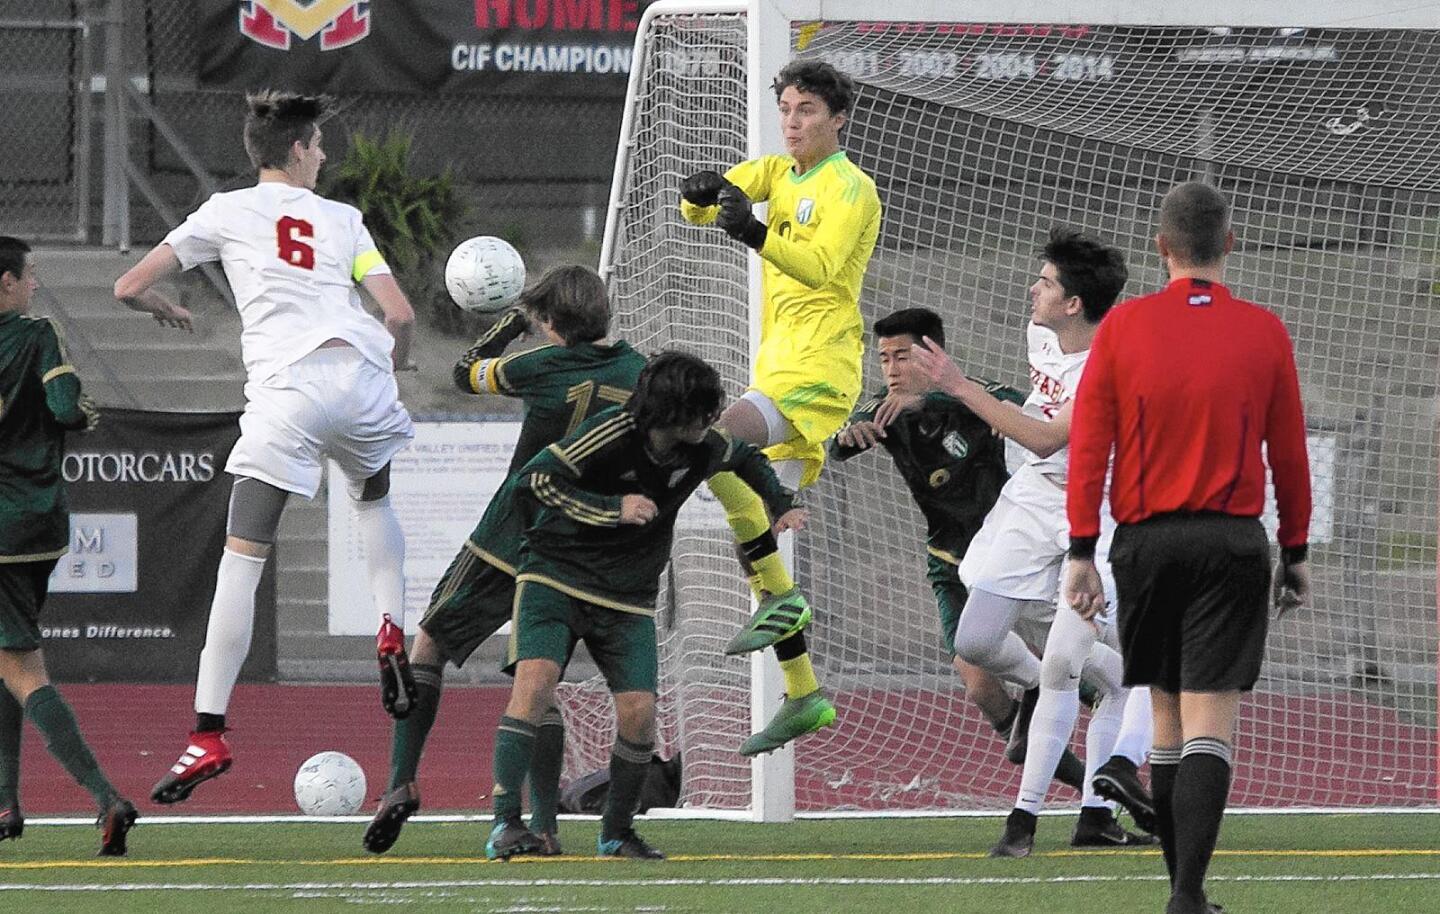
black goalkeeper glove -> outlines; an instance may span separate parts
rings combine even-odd
[[[753,216],[751,201],[742,189],[732,184],[728,184],[718,195],[719,212],[716,218],[716,224],[732,238],[742,242],[757,252],[763,248],[768,234],[767,227]]]
[[[729,183],[718,173],[711,170],[702,170],[684,179],[681,186],[681,196],[689,203],[699,206],[715,206],[719,192]]]

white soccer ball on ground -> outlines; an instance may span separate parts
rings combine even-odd
[[[525,285],[526,269],[523,260],[513,246],[502,239],[491,236],[478,236],[460,243],[449,256],[445,270],[446,289],[457,305],[466,311],[478,313],[495,313],[511,307],[518,299]]]
[[[366,779],[363,770],[352,757],[337,751],[324,751],[306,760],[297,771],[294,782],[295,799],[301,811],[308,815],[321,816],[352,815],[362,807],[366,793]]]

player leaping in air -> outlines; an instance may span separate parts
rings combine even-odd
[[[406,366],[415,315],[354,207],[320,197],[313,191],[324,156],[320,126],[333,110],[329,98],[283,93],[249,95],[244,147],[259,175],[256,186],[213,195],[115,284],[114,294],[124,305],[166,322],[189,322],[189,313],[152,287],[166,276],[202,263],[220,261],[233,291],[242,324],[242,353],[247,375],[241,433],[225,467],[235,478],[195,695],[196,725],[181,756],[151,792],[154,802],[173,803],[186,799],[197,785],[228,770],[233,758],[224,736],[228,703],[251,642],[256,591],[289,495],[313,498],[319,488],[324,458],[333,459],[345,476],[356,513],[379,624],[377,644],[382,674],[382,704],[391,715],[403,718],[414,702],[414,689],[404,652],[404,538],[388,498],[390,461],[413,437],[411,418],[399,399],[394,370]],[[365,310],[358,286],[370,293],[384,312],[383,325]]]
[[[839,134],[852,107],[856,86],[851,78],[824,62],[792,62],[774,80],[787,155],[769,155],[734,166],[723,175],[707,170],[690,175],[681,186],[683,217],[695,224],[715,224],[762,258],[763,307],[760,338],[749,389],[721,415],[718,425],[736,438],[765,449],[784,485],[797,490],[815,482],[824,463],[824,442],[842,426],[857,402],[861,387],[864,326],[858,304],[862,282],[878,236],[882,208],[872,179],[851,163],[839,146]],[[760,608],[725,651],[736,655],[774,646],[785,680],[787,699],[765,728],[745,741],[740,752],[748,756],[777,749],[795,738],[832,724],[837,711],[819,688],[802,633],[812,614],[784,565],[761,499],[728,472],[710,480],[711,489],[724,506]],[[768,202],[767,222],[761,223],[752,213],[753,202]]]

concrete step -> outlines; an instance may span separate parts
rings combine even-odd
[[[117,279],[139,261],[147,251],[133,251],[128,254],[120,254],[113,248],[78,248],[38,247],[32,252],[38,277],[45,286],[57,290],[90,289],[103,289],[108,293]]]
[[[120,378],[118,383],[100,374],[87,371],[83,364],[78,366],[85,388],[94,401],[101,406],[179,412],[238,411],[244,407],[243,384],[237,379],[205,377],[177,377],[153,379]]]
[[[106,339],[95,340],[93,351],[96,356],[104,360],[116,374],[122,377],[183,376],[210,376],[243,382],[245,377],[244,365],[238,354],[227,347],[205,342],[179,346],[161,342],[119,344]]]

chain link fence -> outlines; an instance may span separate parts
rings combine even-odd
[[[354,132],[378,138],[396,130],[413,138],[413,165],[420,174],[450,168],[456,173],[471,212],[464,233],[500,234],[521,246],[576,248],[598,240],[603,224],[623,104],[619,98],[495,97],[479,93],[399,94],[347,93],[342,85],[329,90],[339,99],[343,111],[327,129],[326,150],[332,161],[344,157]],[[126,68],[145,88],[153,105],[175,128],[222,187],[240,186],[254,178],[240,141],[245,108],[241,92],[203,88],[198,81],[202,45],[198,19],[188,0],[124,0]],[[153,126],[135,126],[130,139],[132,159],[146,169],[158,189],[177,210],[188,212],[204,198],[203,189]],[[137,206],[131,213],[136,244],[157,240],[168,228],[151,208]]]
[[[7,0],[0,8],[0,92],[5,100],[5,117],[0,119],[0,231],[33,239],[82,240],[88,218],[91,112],[92,34],[85,24],[83,4],[77,0]]]

